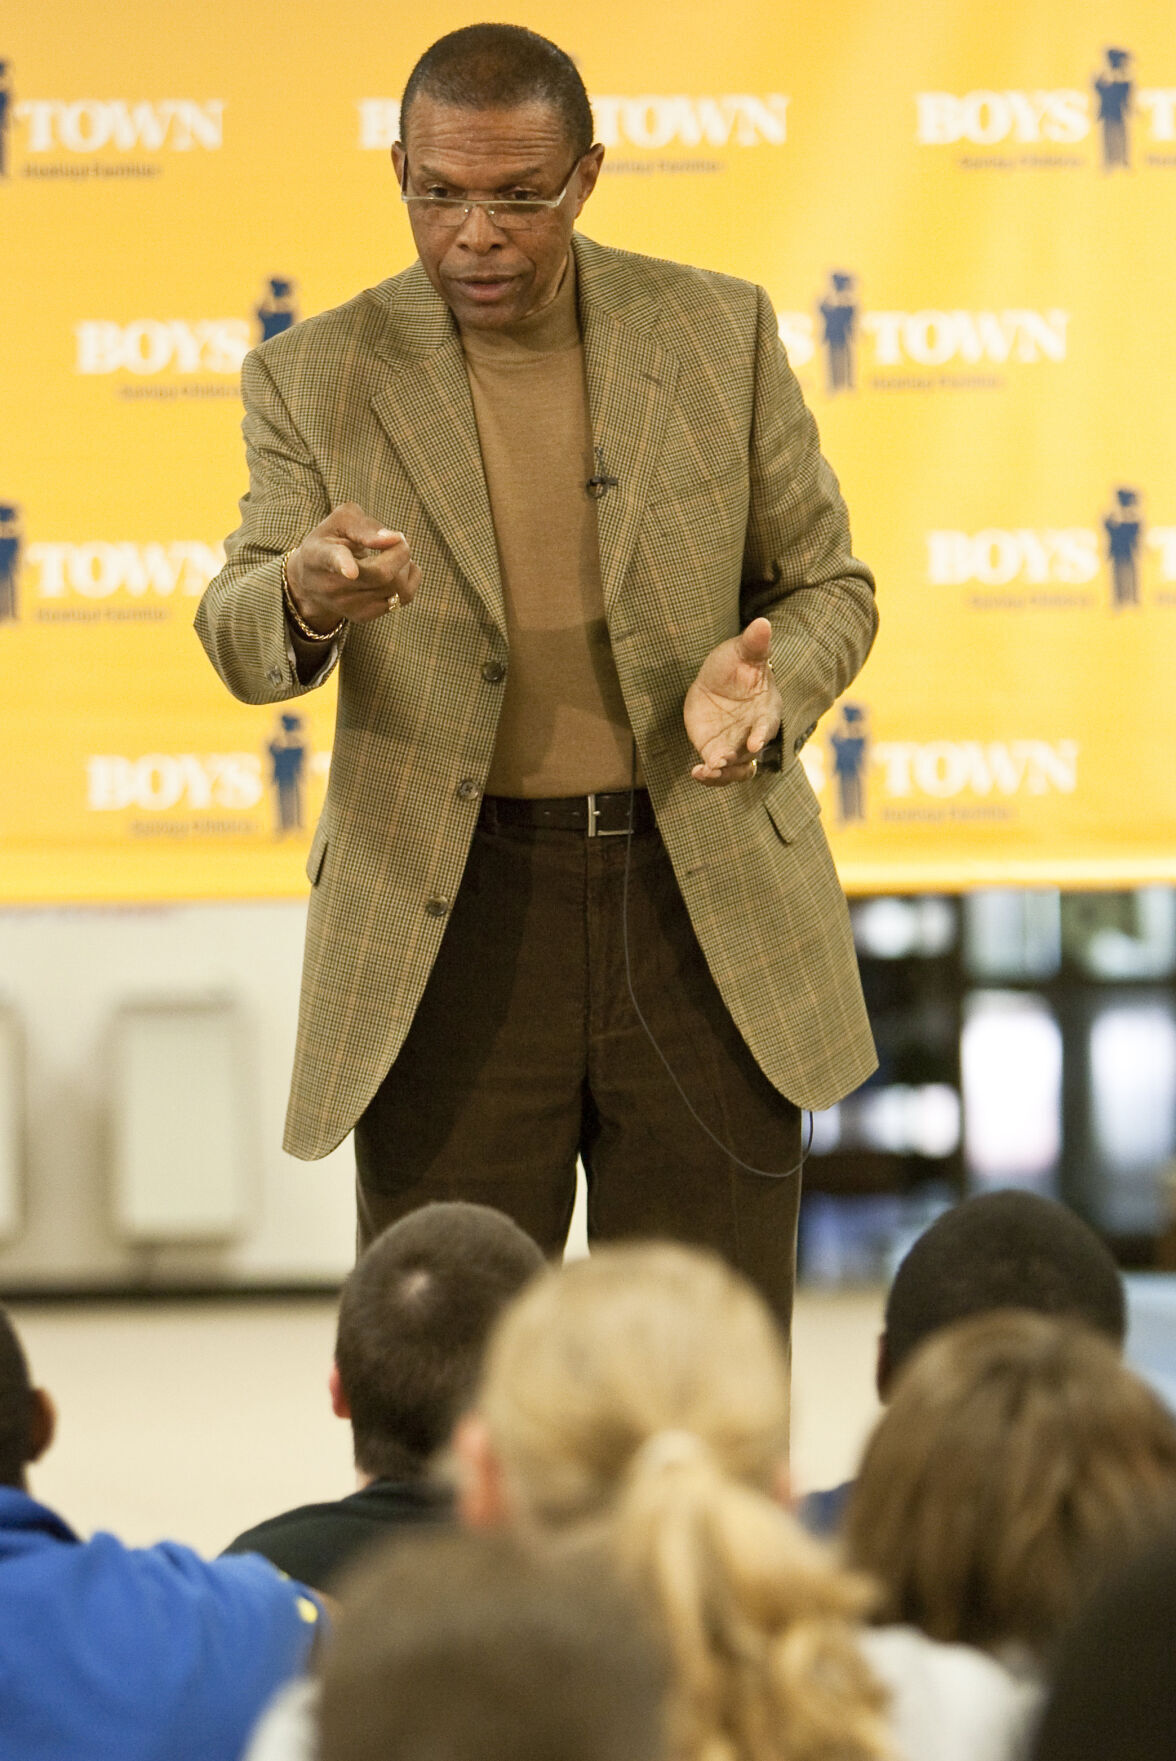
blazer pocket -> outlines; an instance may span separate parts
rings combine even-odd
[[[321,876],[329,841],[324,819],[321,817],[313,837],[305,868],[307,878],[313,886],[317,886]]]
[[[748,494],[748,464],[744,461],[720,472],[706,476],[676,476],[670,481],[656,478],[651,485],[646,505],[650,510],[691,503],[700,498],[742,499]]]
[[[764,804],[777,834],[784,843],[793,843],[804,829],[819,818],[821,811],[820,802],[808,779],[802,764],[798,760],[793,762],[767,786],[764,797]]]

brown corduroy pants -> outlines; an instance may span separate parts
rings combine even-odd
[[[799,1200],[800,1114],[763,1075],[726,1010],[694,934],[658,832],[637,832],[629,848],[627,935],[633,994],[675,1078],[710,1131],[752,1168],[784,1172],[782,1179],[748,1172],[694,1120],[634,1011],[626,978],[622,912],[627,838],[480,824],[434,969],[402,1050],[355,1129],[360,1246],[405,1213],[431,1200],[459,1198],[493,1205],[510,1215],[552,1256],[562,1251],[573,1207],[577,1155],[587,1171],[589,1241],[652,1236],[710,1246],[757,1284],[787,1331],[790,1322]]]

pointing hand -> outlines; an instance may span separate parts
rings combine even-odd
[[[404,535],[381,526],[354,502],[340,505],[304,539],[287,560],[287,580],[296,608],[307,625],[323,634],[333,629],[343,617],[355,622],[372,620],[413,599],[421,580],[420,570],[412,559]]]

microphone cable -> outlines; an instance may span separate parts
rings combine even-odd
[[[707,1125],[695,1108],[668,1060],[637,1001],[632,980],[628,915],[629,888],[634,830],[637,757],[636,739],[632,743],[631,779],[629,793],[629,809],[622,888],[622,942],[626,982],[630,1002],[639,1023],[687,1110],[708,1139],[743,1171],[762,1178],[777,1179],[800,1177],[813,1140],[814,1121],[811,1109],[800,1109],[801,1119],[807,1110],[809,1123],[807,1142],[802,1140],[799,1158],[794,1166],[785,1170],[768,1170],[756,1167],[745,1161]]]

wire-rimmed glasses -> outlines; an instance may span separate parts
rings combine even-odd
[[[505,232],[523,232],[541,224],[545,217],[559,208],[565,199],[580,163],[578,158],[559,194],[549,199],[529,199],[445,197],[408,194],[408,161],[405,157],[401,185],[401,198],[418,220],[440,230],[458,230],[475,208],[483,210],[493,226]]]

